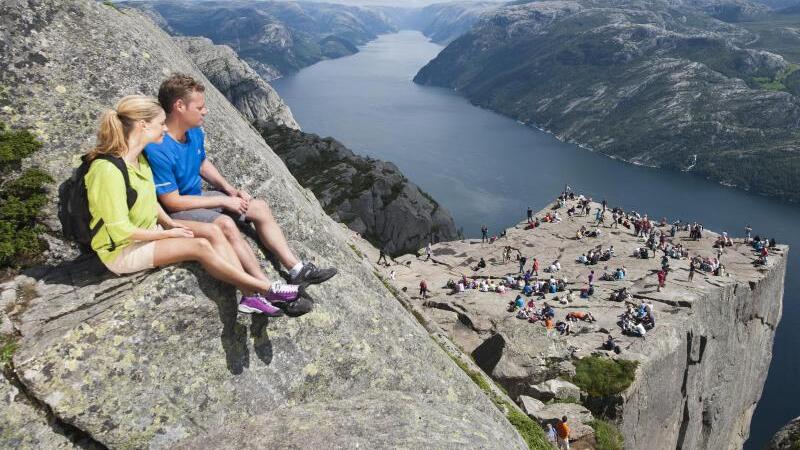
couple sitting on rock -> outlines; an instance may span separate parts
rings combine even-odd
[[[135,95],[125,97],[102,116],[95,148],[84,158],[90,165],[85,181],[92,231],[91,246],[108,269],[119,275],[186,261],[197,261],[215,278],[236,286],[243,293],[238,308],[241,312],[280,316],[283,311],[275,305],[286,306],[297,300],[306,285],[325,281],[337,273],[335,268],[320,269],[309,263],[303,263],[292,253],[282,232],[266,203],[231,185],[206,156],[202,124],[208,111],[205,105],[204,86],[187,75],[174,74],[161,84],[157,100],[151,97]],[[291,284],[269,281],[251,248],[240,234],[238,227],[252,224],[262,242],[289,271]],[[129,208],[125,200],[129,193],[126,183],[136,192],[136,202]],[[120,166],[111,161],[120,157],[128,168],[126,181]],[[201,191],[201,177],[218,190]]]

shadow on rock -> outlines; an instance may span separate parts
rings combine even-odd
[[[253,340],[253,347],[256,355],[264,364],[268,365],[271,363],[273,356],[273,348],[267,332],[267,327],[269,319],[265,316],[261,315],[253,315],[251,321],[250,333]]]
[[[227,284],[215,280],[206,273],[199,264],[191,264],[186,267],[196,276],[200,288],[206,296],[217,304],[220,320],[222,324],[221,343],[226,355],[226,364],[229,371],[234,375],[239,375],[250,365],[249,350],[247,343],[247,326],[238,322],[238,306],[235,288]],[[267,340],[267,344],[271,351],[271,345]]]
[[[33,267],[23,271],[23,274],[41,281],[47,284],[58,284],[74,286],[78,288],[100,283],[108,279],[117,277],[105,267],[95,253],[91,254],[82,254],[73,260],[62,263],[56,266],[41,266]]]

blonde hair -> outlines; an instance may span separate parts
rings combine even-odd
[[[105,111],[101,117],[95,146],[87,155],[89,162],[99,155],[110,155],[122,158],[128,151],[127,140],[136,122],[140,120],[151,121],[164,111],[155,97],[140,95],[129,95],[120,100],[113,109]]]

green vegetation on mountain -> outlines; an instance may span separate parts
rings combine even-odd
[[[593,356],[579,359],[575,364],[577,372],[572,381],[583,390],[593,397],[605,397],[623,392],[634,380],[638,363],[634,361],[618,360]]]
[[[33,262],[40,256],[44,246],[38,235],[44,230],[40,220],[41,210],[47,202],[45,187],[53,181],[48,174],[37,168],[20,169],[22,160],[35,152],[42,146],[28,130],[16,130],[10,129],[0,121],[0,269],[12,266],[23,266]]]
[[[693,172],[731,186],[800,201],[800,156],[797,145],[800,134],[800,84],[798,36],[780,41],[800,26],[800,16],[772,12],[764,6],[740,1],[735,15],[720,2],[697,2],[692,6],[663,1],[626,0],[615,3],[583,0],[576,2],[527,2],[501,8],[484,17],[471,31],[453,42],[415,76],[416,83],[454,88],[475,103],[552,132],[561,139],[582,144],[600,152],[638,164]]]

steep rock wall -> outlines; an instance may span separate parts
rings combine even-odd
[[[676,332],[673,340],[663,340],[668,349],[663,358],[651,361],[641,368],[636,380],[626,394],[622,418],[627,447],[634,449],[661,448],[700,449],[739,449],[748,437],[750,420],[762,392],[771,359],[775,328],[781,318],[783,289],[787,258],[785,254],[763,279],[756,282],[728,284],[721,286],[707,285],[702,299],[695,301],[685,330]]]

